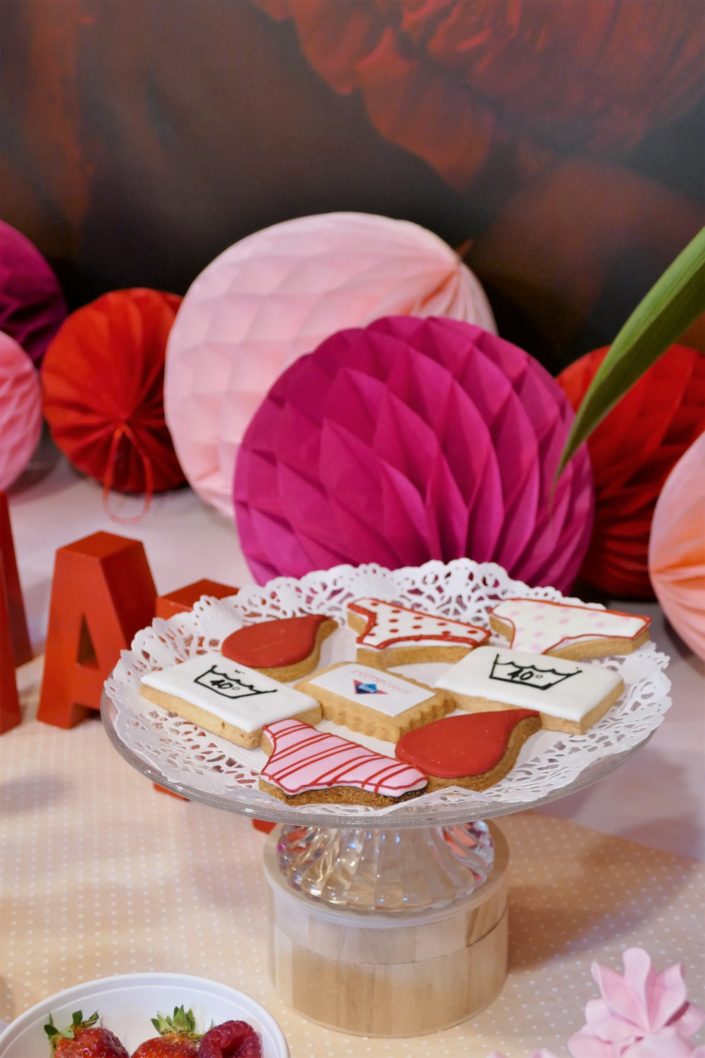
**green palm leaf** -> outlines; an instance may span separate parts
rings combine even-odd
[[[626,392],[705,309],[705,228],[703,228],[674,261],[642,300],[619,332],[595,376],[579,407],[559,463],[558,476],[579,447]]]

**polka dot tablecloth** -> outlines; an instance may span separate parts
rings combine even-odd
[[[0,1017],[9,1019],[46,995],[87,979],[127,971],[168,970],[208,976],[248,992],[271,1010],[288,1038],[292,1058],[341,1058],[345,1056],[483,1058],[495,1050],[519,1058],[540,1045],[566,1056],[566,1038],[583,1024],[583,1004],[597,992],[588,970],[593,958],[621,968],[621,950],[634,944],[647,948],[659,969],[682,959],[692,1000],[705,1001],[701,916],[705,895],[705,866],[555,819],[527,812],[502,821],[512,854],[510,902],[511,972],[501,997],[486,1012],[459,1027],[426,1037],[397,1040],[354,1038],[317,1027],[288,1009],[278,997],[267,976],[265,884],[261,868],[263,838],[245,819],[159,793],[117,755],[96,719],[68,732],[29,721],[0,739]]]

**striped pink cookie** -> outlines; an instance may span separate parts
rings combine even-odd
[[[326,801],[368,804],[382,806],[398,799],[416,795],[427,786],[427,777],[417,769],[332,733],[320,731],[308,724],[297,721],[283,720],[264,726],[264,748],[271,748],[271,755],[260,775],[260,789],[295,804]]]

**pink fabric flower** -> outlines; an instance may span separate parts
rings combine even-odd
[[[705,1058],[705,1048],[692,1046],[689,1040],[705,1021],[705,1011],[688,1001],[681,965],[676,964],[659,973],[653,969],[649,955],[643,949],[633,948],[623,952],[624,976],[609,968],[593,962],[591,971],[603,998],[590,1000],[586,1006],[586,1025],[567,1042],[573,1058]]]

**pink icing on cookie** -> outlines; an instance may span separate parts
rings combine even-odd
[[[584,644],[607,639],[635,639],[648,629],[651,623],[650,618],[621,612],[566,604],[552,601],[526,598],[505,599],[490,612],[513,629],[509,641],[511,648],[543,654],[573,644]]]
[[[364,598],[348,604],[348,610],[367,618],[367,625],[357,639],[358,644],[366,648],[381,650],[406,644],[419,646],[428,643],[441,646],[445,643],[467,646],[469,650],[487,640],[489,634],[486,629],[464,622],[428,614],[373,598]]]
[[[260,776],[289,795],[339,786],[352,787],[367,792],[389,797],[398,797],[406,793],[423,789],[427,784],[427,777],[415,768],[375,752],[339,736],[318,730],[310,725],[292,719],[267,725],[263,730],[274,748]]]

